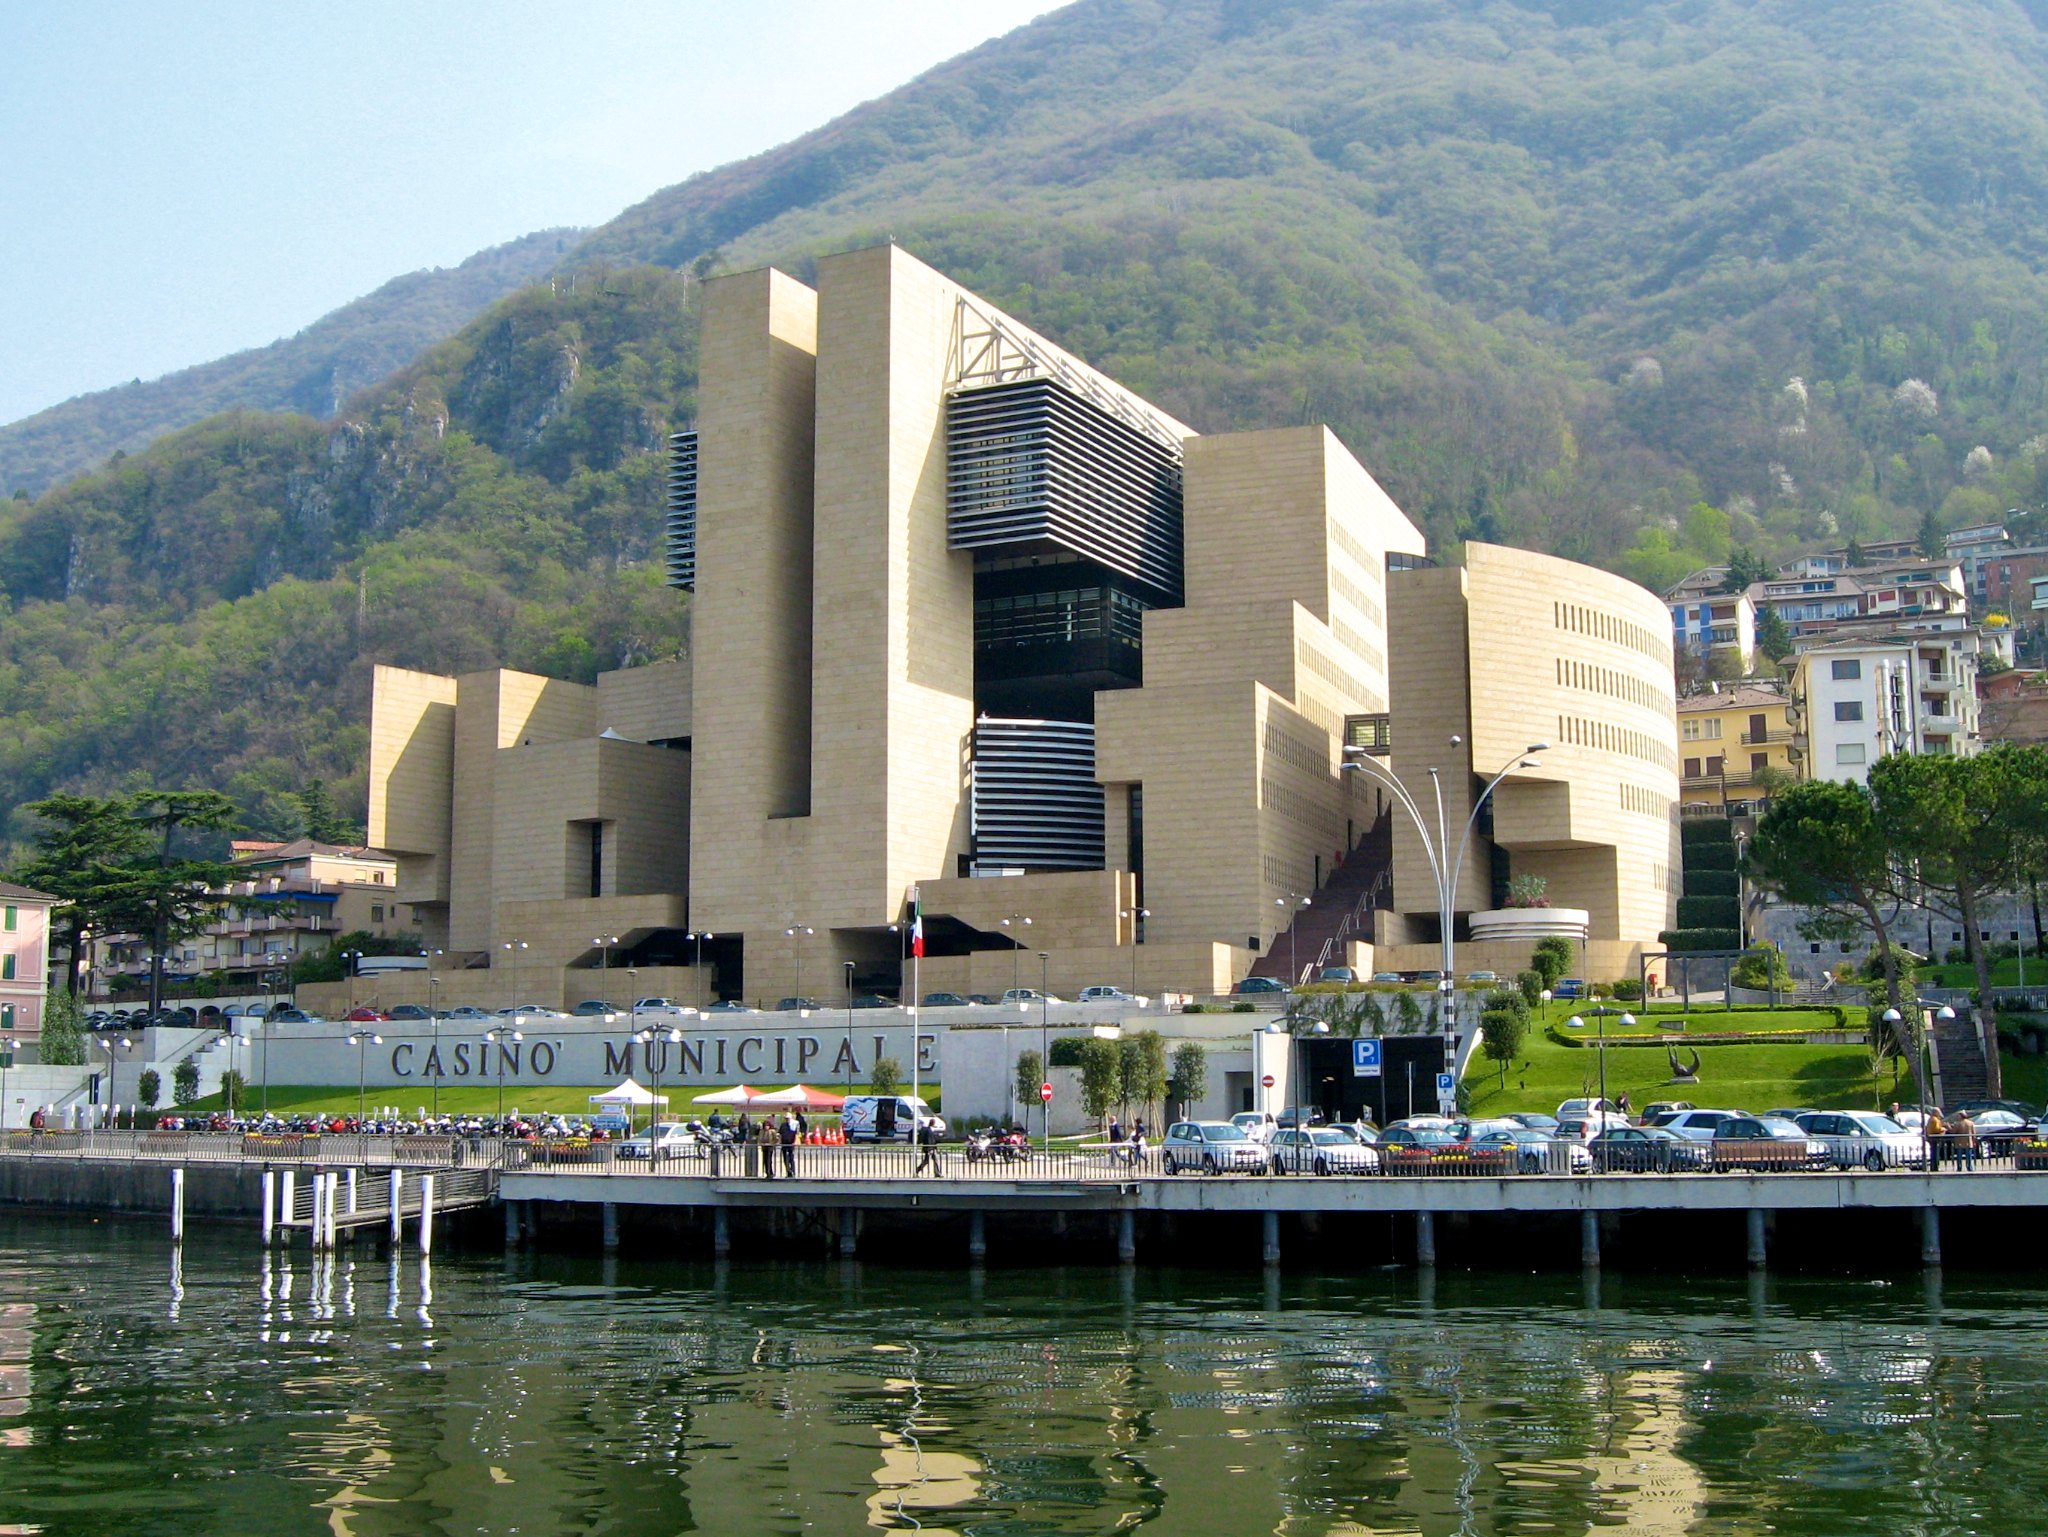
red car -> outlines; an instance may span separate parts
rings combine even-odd
[[[388,1015],[370,1007],[364,1006],[350,1010],[344,1017],[345,1022],[383,1022],[389,1019]]]

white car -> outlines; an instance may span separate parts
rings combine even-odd
[[[1005,991],[1002,996],[1002,1001],[1006,1003],[1038,1003],[1057,1004],[1065,1001],[1057,996],[1026,987],[1017,987]]]
[[[1181,1122],[1170,1126],[1160,1148],[1166,1174],[1173,1175],[1188,1169],[1214,1175],[1227,1172],[1263,1173],[1267,1168],[1268,1151],[1264,1144],[1251,1139],[1241,1128],[1229,1122]]]
[[[648,1160],[652,1155],[664,1159],[679,1156],[700,1156],[706,1151],[689,1125],[678,1122],[661,1122],[651,1130],[625,1139],[615,1145],[614,1158]]]
[[[503,1018],[521,1018],[532,1020],[566,1019],[571,1017],[562,1011],[539,1004],[520,1004],[496,1010],[497,1016]]]
[[[1254,1141],[1266,1143],[1271,1141],[1276,1124],[1271,1117],[1259,1112],[1241,1112],[1231,1117],[1231,1124],[1235,1125]]]
[[[649,997],[640,999],[634,1004],[631,1013],[638,1015],[663,1015],[679,1017],[694,1017],[698,1011],[666,997]]]
[[[1118,987],[1105,985],[1085,987],[1078,996],[1081,1003],[1106,1003],[1127,1004],[1142,1007],[1150,1002],[1146,996],[1131,994]]]
[[[1518,1172],[1533,1174],[1547,1172],[1553,1167],[1553,1148],[1565,1148],[1563,1158],[1572,1173],[1591,1172],[1594,1161],[1586,1142],[1577,1138],[1552,1137],[1542,1132],[1510,1123],[1490,1130],[1475,1130],[1470,1139],[1476,1146],[1512,1149],[1512,1163]]]
[[[1828,1161],[1845,1169],[1859,1166],[1871,1172],[1904,1165],[1923,1165],[1927,1159],[1926,1139],[1920,1131],[1908,1129],[1887,1116],[1869,1111],[1811,1112],[1797,1118],[1797,1125],[1826,1148]]]
[[[1711,1142],[1721,1126],[1730,1121],[1744,1117],[1745,1113],[1739,1110],[1694,1108],[1690,1110],[1667,1113],[1651,1119],[1649,1125],[1671,1131],[1690,1140]]]
[[[1336,1129],[1319,1127],[1306,1130],[1284,1129],[1275,1134],[1268,1148],[1272,1170],[1277,1173],[1312,1173],[1318,1175],[1368,1173],[1378,1170],[1380,1159],[1377,1149],[1360,1143],[1356,1138]]]

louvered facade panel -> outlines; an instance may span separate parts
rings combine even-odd
[[[1057,720],[1017,720],[982,717],[975,726],[972,809],[975,865],[978,869],[1091,870],[1105,868],[1104,791],[1096,779],[1095,733],[1092,724]]]
[[[1168,603],[1180,603],[1183,586],[1182,469],[1179,455],[1051,379],[1037,378],[957,391],[948,401],[949,540],[955,549],[1056,548],[1073,552],[1152,588]]]
[[[683,431],[670,434],[666,497],[665,554],[668,586],[694,592],[696,577],[696,526],[698,491],[698,440],[696,431]]]

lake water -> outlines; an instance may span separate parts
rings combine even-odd
[[[1956,1533],[2036,1531],[2048,1488],[2048,1333],[2033,1280],[1694,1280],[1390,1271],[1341,1276],[1091,1268],[930,1272],[834,1263],[701,1266],[539,1254],[380,1258],[368,1247],[328,1264],[266,1262],[246,1229],[197,1229],[179,1267],[154,1226],[0,1216],[0,1532],[92,1533],[848,1533],[1101,1534],[1142,1526],[1158,1534],[1569,1533]]]

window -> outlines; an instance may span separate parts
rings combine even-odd
[[[14,953],[10,952],[0,956],[0,980],[15,980],[17,975],[17,960]]]
[[[1861,680],[1861,660],[1838,660],[1831,661],[1831,677],[1835,680]]]
[[[0,1029],[11,1033],[15,1027],[15,1006],[11,1004],[0,1005]]]
[[[1717,755],[1707,759],[1705,767],[1708,777],[1719,776],[1724,772],[1724,757]]]
[[[1837,745],[1835,761],[1839,765],[1860,765],[1866,763],[1866,745],[1862,743],[1843,743]]]
[[[0,910],[0,931],[13,932],[17,931],[18,917],[18,909],[14,905],[9,905]]]
[[[1701,760],[1695,757],[1685,759],[1683,766],[1683,777],[1690,779],[1700,778]]]
[[[1752,774],[1765,769],[1769,766],[1769,756],[1767,752],[1753,752],[1750,756],[1750,770]]]
[[[371,921],[377,923],[383,923],[385,916],[385,908],[381,905],[373,904],[371,908]]]
[[[372,876],[373,883],[382,885],[384,881],[384,872],[380,871],[375,871]]]
[[[1692,718],[1681,722],[1682,739],[1686,741],[1694,741],[1699,739],[1701,722]]]
[[[1834,719],[1838,722],[1860,722],[1864,719],[1862,701],[1837,701],[1834,706]]]

